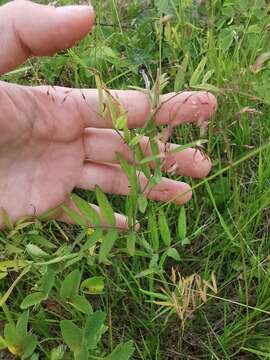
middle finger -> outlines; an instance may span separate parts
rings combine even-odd
[[[116,131],[109,129],[85,128],[84,138],[85,158],[91,161],[100,163],[118,163],[118,159],[117,155],[120,154],[123,158],[131,164],[133,161],[133,152]],[[162,141],[158,141],[162,162],[162,169],[166,172],[172,172],[182,176],[189,176],[195,178],[200,178],[206,176],[211,169],[211,160],[205,155],[201,154],[198,150],[190,148],[185,149],[175,154],[169,154],[172,150],[179,146],[179,145],[169,143],[165,145]],[[150,145],[148,137],[143,137],[140,142],[141,148],[146,157],[152,156]],[[157,163],[151,161],[150,165],[153,169]]]

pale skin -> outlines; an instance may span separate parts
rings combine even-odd
[[[27,87],[0,81],[0,207],[5,209],[13,222],[25,216],[37,216],[63,203],[77,210],[70,200],[70,194],[75,187],[94,191],[96,184],[106,193],[127,195],[129,191],[128,181],[118,164],[117,156],[119,152],[127,161],[132,161],[132,153],[112,127],[110,119],[102,119],[99,113],[99,97],[96,89],[67,89],[59,87]],[[88,6],[69,6],[58,8],[40,5],[21,0],[16,0],[0,7],[0,44],[1,48],[0,67],[0,74],[4,74],[14,69],[30,57],[52,55],[58,51],[72,46],[90,32],[94,22],[94,10]],[[215,111],[217,104],[214,95],[204,92],[184,92],[177,95],[167,94],[162,97],[160,106],[155,116],[155,123],[176,126],[184,122],[206,124]],[[178,175],[200,178],[206,176],[211,168],[211,160],[195,149],[187,149],[174,156],[167,156],[164,161],[164,171],[173,169]],[[140,91],[113,91],[128,113],[128,127],[133,128],[142,127],[147,120],[150,109],[148,97]],[[192,197],[189,184],[168,179],[164,177],[163,181],[145,194],[151,199],[164,202],[173,201],[182,205]],[[124,230],[127,226],[124,215],[116,214],[118,228]],[[142,145],[147,157],[151,154],[148,145],[148,138],[143,138]],[[70,221],[64,213],[59,210],[55,216],[57,220]],[[140,175],[141,187],[145,187],[147,179]],[[164,144],[160,142],[160,150],[164,153]],[[0,218],[0,226],[4,225]]]

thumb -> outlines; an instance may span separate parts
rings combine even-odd
[[[0,74],[10,71],[23,62],[30,56],[44,56],[51,55],[60,50],[69,48],[86,35],[92,28],[94,21],[94,9],[90,6],[67,6],[55,8],[55,7],[36,4],[29,1],[21,0],[16,0],[0,7],[0,46],[1,50],[0,65]]]

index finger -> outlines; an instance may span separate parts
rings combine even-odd
[[[169,124],[174,126],[185,122],[190,123],[196,123],[201,124],[208,121],[211,116],[215,113],[217,106],[217,101],[214,95],[205,91],[186,91],[179,93],[169,93],[160,97],[160,104],[153,115],[155,123],[159,125]],[[69,89],[58,87],[52,88],[58,100],[67,108],[75,104],[84,123],[85,127],[104,128],[113,128],[112,120],[109,114],[104,118],[99,111],[100,104],[99,95],[97,89]],[[149,118],[151,107],[148,95],[140,91],[128,90],[114,90],[109,93],[116,99],[118,104],[121,104],[127,113],[128,117],[128,128],[138,128],[143,127]]]

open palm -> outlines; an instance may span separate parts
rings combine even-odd
[[[93,190],[97,184],[106,192],[126,195],[129,191],[128,181],[117,162],[117,154],[121,153],[128,161],[132,161],[132,154],[119,135],[111,129],[112,125],[109,118],[103,119],[99,113],[98,91],[91,89],[77,90],[58,87],[28,87],[0,82],[0,206],[6,210],[13,221],[27,215],[41,214],[64,202],[69,206],[74,206],[68,196],[75,187]],[[23,1],[15,1],[0,8],[0,21],[5,30],[0,32],[0,44],[3,44],[5,56],[0,61],[0,73],[4,73],[14,68],[28,57],[34,55],[48,55],[59,49],[69,47],[86,34],[92,26],[94,15],[90,7],[74,7],[54,8]],[[171,124],[176,125],[182,122],[206,122],[216,109],[216,100],[211,94],[204,92],[185,92],[175,96],[168,94],[163,96],[162,105],[156,115],[155,121],[159,124]],[[198,177],[205,176],[211,168],[210,160],[191,148],[172,156],[165,158],[164,171],[173,169],[180,175]],[[149,102],[145,94],[135,91],[116,91],[117,96],[128,114],[128,125],[132,128],[144,126],[150,110]],[[146,193],[153,200],[169,201],[184,192],[183,197],[178,197],[177,203],[184,203],[191,197],[188,184],[163,178],[162,182]],[[151,154],[148,148],[148,138],[143,138],[141,144],[147,156]],[[123,229],[126,225],[124,216],[117,215],[118,226]],[[144,188],[147,179],[140,175],[140,182]],[[57,218],[67,220],[64,214],[58,213]],[[164,152],[164,144],[160,143],[160,150]]]

